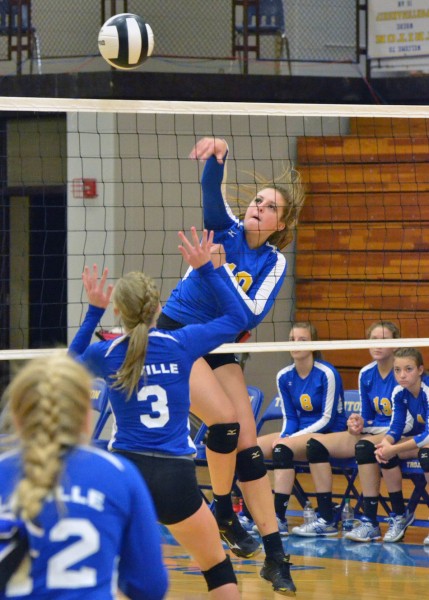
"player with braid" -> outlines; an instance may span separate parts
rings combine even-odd
[[[125,460],[88,446],[91,420],[91,377],[86,370],[63,352],[58,351],[52,355],[29,362],[15,377],[6,391],[7,409],[17,431],[18,447],[0,456],[0,598],[13,597],[37,599],[59,598],[64,599],[106,600],[115,598],[118,575],[120,589],[132,600],[161,600],[167,591],[167,573],[162,561],[160,533],[151,497],[136,468]]]
[[[262,536],[266,557],[261,575],[272,583],[277,592],[290,594],[295,588],[290,577],[288,560],[285,556],[274,510],[271,488],[261,451],[257,445],[255,422],[242,370],[235,354],[211,354],[196,362],[191,373],[191,410],[208,426],[207,455],[215,505],[215,514],[222,537],[237,556],[252,557],[259,551],[259,543],[242,528],[233,510],[230,494],[235,468],[244,498]],[[205,228],[214,229],[216,246],[211,260],[217,265],[224,265],[223,278],[245,311],[246,319],[243,329],[252,330],[262,321],[272,307],[286,276],[286,260],[281,251],[293,240],[293,233],[304,199],[304,195],[298,173],[289,171],[284,173],[281,181],[263,183],[241,218],[235,217],[222,195],[222,184],[228,148],[226,140],[218,138],[203,138],[197,142],[190,155],[192,159],[205,161],[202,180],[203,211]],[[189,270],[171,294],[163,309],[159,322],[160,327],[173,330],[192,323],[205,323],[216,317],[219,311],[215,296],[195,271]],[[227,341],[233,342],[236,336],[230,336]]]
[[[125,456],[135,464],[145,479],[153,497],[159,521],[168,527],[174,537],[195,559],[204,575],[209,592],[208,597],[214,600],[237,600],[240,596],[231,561],[223,549],[215,519],[199,491],[194,460],[195,446],[190,438],[189,417],[190,402],[189,379],[194,361],[236,335],[246,323],[246,316],[242,307],[225,282],[224,266],[215,270],[210,259],[213,236],[205,230],[200,244],[196,230],[191,228],[192,243],[180,232],[182,243],[179,248],[184,258],[194,269],[218,303],[220,310],[219,316],[203,324],[190,325],[176,331],[165,331],[156,327],[156,322],[161,309],[158,290],[153,280],[141,272],[132,272],[119,279],[113,291],[113,306],[122,323],[125,333],[116,339],[90,344],[92,336],[110,300],[111,286],[105,289],[107,270],[99,280],[96,265],[92,271],[85,269],[83,279],[89,302],[88,312],[70,347],[70,351],[86,364],[94,374],[106,380],[110,387],[109,396],[114,418],[114,429],[108,446],[111,451]]]

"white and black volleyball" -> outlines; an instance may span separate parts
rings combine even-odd
[[[106,21],[101,28],[98,37],[98,45],[101,56],[106,60],[108,64],[118,69],[122,69],[126,70],[135,69],[151,56],[154,48],[154,36],[151,28],[140,16],[129,13],[121,13],[113,16]]]

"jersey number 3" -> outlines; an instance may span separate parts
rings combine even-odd
[[[150,402],[151,406],[150,409],[152,414],[145,414],[140,416],[140,420],[142,424],[149,428],[163,427],[169,420],[168,400],[166,390],[158,385],[152,385],[148,386],[145,386],[139,390],[138,397],[138,401],[143,401]]]

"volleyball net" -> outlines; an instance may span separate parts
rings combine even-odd
[[[225,137],[230,149],[224,193],[236,215],[258,189],[257,180],[274,180],[289,164],[300,172],[306,188],[306,200],[293,241],[285,252],[289,267],[286,280],[271,312],[253,333],[249,343],[221,347],[230,351],[259,353],[253,368],[271,370],[276,361],[285,364],[284,353],[298,346],[287,341],[291,322],[309,320],[318,328],[320,341],[305,345],[320,350],[342,371],[353,373],[368,360],[368,349],[375,344],[364,337],[367,327],[375,321],[390,320],[400,327],[402,338],[394,344],[427,348],[429,317],[429,225],[429,122],[425,107],[360,106],[74,100],[64,99],[2,98],[0,102],[1,143],[0,192],[1,271],[0,364],[7,378],[10,361],[24,360],[68,345],[81,322],[87,306],[80,278],[85,264],[109,268],[109,278],[113,281],[130,270],[143,270],[157,280],[163,303],[187,267],[178,251],[178,230],[188,230],[191,225],[202,228],[201,177],[203,164],[187,158],[197,139],[206,136]],[[102,323],[104,330],[116,326],[112,311],[107,311]],[[376,346],[390,345],[392,340],[381,340]]]

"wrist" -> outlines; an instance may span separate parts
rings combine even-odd
[[[196,270],[199,274],[203,274],[210,271],[214,270],[214,268],[211,260],[209,259],[208,261],[196,268]]]

